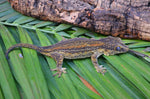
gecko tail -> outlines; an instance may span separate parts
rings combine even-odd
[[[17,44],[11,47],[6,51],[5,55],[7,60],[10,58],[8,56],[9,52],[18,47],[22,47],[29,48],[39,51],[40,51],[40,47],[30,44],[18,43],[20,44]]]

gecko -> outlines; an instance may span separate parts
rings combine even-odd
[[[92,62],[94,66],[95,67],[97,72],[104,74],[106,72],[106,68],[101,65],[98,64],[98,62],[97,58],[103,54],[107,56],[122,53],[124,53],[130,50],[129,49],[125,44],[124,45],[120,38],[116,37],[112,37],[110,36],[105,38],[104,38],[96,40],[96,39],[81,38],[77,38],[65,40],[59,42],[55,44],[54,45],[41,47],[30,44],[26,44],[22,43],[17,44],[9,48],[6,53],[6,57],[8,58],[8,53],[12,50],[17,47],[24,47],[28,48],[33,49],[42,54],[53,58],[56,62],[56,66],[57,65],[55,69],[50,69],[53,71],[57,71],[53,76],[59,75],[57,76],[60,77],[61,77],[62,73],[66,73],[66,68],[62,68],[63,60],[66,59],[79,59],[84,58],[91,57]]]

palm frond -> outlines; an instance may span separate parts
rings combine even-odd
[[[68,99],[72,98],[79,99],[97,99],[104,98],[109,99],[113,98],[120,99],[120,98],[127,99],[134,99],[132,98],[145,99],[150,97],[150,63],[144,59],[140,57],[127,53],[111,56],[104,56],[99,58],[99,63],[103,65],[107,68],[107,73],[104,75],[97,73],[89,58],[85,59],[75,60],[64,60],[63,66],[67,68],[67,74],[63,74],[61,78],[52,77],[53,72],[50,71],[50,69],[55,68],[56,64],[54,60],[50,57],[44,56],[31,49],[24,48],[20,49],[19,48],[13,51],[9,54],[10,59],[7,61],[4,54],[8,48],[17,43],[27,43],[36,45],[41,46],[45,46],[54,44],[63,39],[62,37],[69,38],[80,37],[93,38],[97,38],[95,39],[106,37],[97,33],[93,33],[85,29],[65,24],[60,24],[52,22],[44,21],[22,15],[11,8],[9,3],[4,0],[0,0],[0,63],[0,98],[3,97],[10,99],[11,98],[17,99],[21,98],[28,98],[61,99]],[[142,51],[145,47],[150,46],[149,42],[138,40],[131,40],[123,39],[124,42],[129,45],[130,48],[145,54],[150,55],[150,53],[144,52]],[[78,75],[88,82],[96,91],[96,92],[88,88],[86,84],[81,81]]]

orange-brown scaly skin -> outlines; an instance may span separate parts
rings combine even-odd
[[[54,76],[58,74],[59,76],[57,77],[60,77],[62,73],[62,72],[66,73],[66,68],[62,68],[63,59],[65,58],[68,59],[77,59],[82,58],[91,57],[92,62],[95,67],[97,71],[97,72],[101,72],[103,75],[106,71],[105,68],[101,65],[99,66],[97,59],[100,55],[104,54],[105,55],[112,55],[120,53],[124,53],[128,51],[130,49],[122,43],[120,39],[121,38],[110,37],[106,37],[108,38],[105,38],[98,40],[83,38],[79,38],[71,39],[63,41],[60,42],[55,44],[56,45],[42,47],[38,47],[34,45],[28,44],[21,44],[23,43],[17,44],[9,48],[6,53],[6,56],[8,56],[8,53],[13,49],[17,47],[25,47],[37,50],[39,52],[44,55],[49,56],[55,59],[56,63],[57,63],[57,67],[56,69],[52,69],[52,71],[58,71]]]

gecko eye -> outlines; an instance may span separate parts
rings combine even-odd
[[[121,47],[119,46],[115,48],[116,51],[120,51],[121,49]]]

